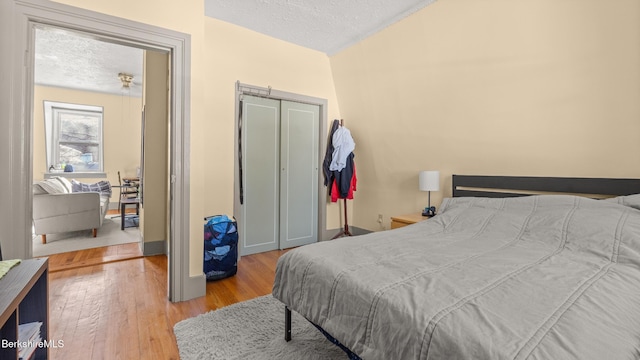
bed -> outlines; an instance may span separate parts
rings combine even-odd
[[[291,339],[290,310],[300,313],[355,358],[371,359],[640,359],[640,194],[640,179],[600,179],[471,176],[453,175],[453,197],[445,199],[435,217],[403,228],[313,244],[292,250],[279,259],[272,294],[285,305],[285,338]],[[614,196],[604,200],[592,199],[599,195]],[[530,190],[545,194],[530,197]]]

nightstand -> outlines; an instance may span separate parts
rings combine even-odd
[[[398,216],[391,216],[391,229],[399,228],[425,220],[429,219],[429,217],[422,216],[421,212],[417,212],[415,213]]]

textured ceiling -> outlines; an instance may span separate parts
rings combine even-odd
[[[205,0],[205,15],[259,32],[269,36],[332,55],[358,42],[434,2],[435,0],[288,0]],[[143,66],[143,50],[104,41],[87,34],[44,26],[36,29],[35,56],[35,84],[100,92],[141,96],[141,85]],[[122,72],[134,75],[133,84],[129,91],[124,91],[117,75]]]
[[[205,0],[205,15],[234,24],[283,40],[332,55],[358,42],[434,2],[436,0],[232,0]]]
[[[36,29],[35,54],[35,69],[34,80],[35,84],[115,94],[123,94],[140,97],[143,66],[143,50],[136,48],[102,41],[85,34],[56,28],[44,27]],[[122,84],[117,75],[122,72],[134,75],[133,83],[129,90],[123,89]]]

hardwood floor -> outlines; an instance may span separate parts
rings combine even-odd
[[[125,244],[68,252],[49,256],[49,273],[65,270],[69,270],[82,267],[132,259],[144,257],[139,243],[130,243]]]
[[[50,272],[49,280],[50,332],[51,341],[64,340],[64,347],[50,349],[50,359],[180,359],[172,327],[181,320],[238,302],[269,294],[274,279],[276,262],[285,251],[274,251],[242,257],[238,264],[238,272],[234,277],[207,283],[206,297],[178,303],[170,303],[167,298],[167,256],[140,257],[101,264],[92,263],[101,251],[93,249],[94,255],[81,253],[73,255],[58,254],[50,257],[50,264],[57,264],[59,270]],[[84,259],[86,266],[72,267],[73,259]],[[116,251],[102,248],[103,254]]]
[[[143,253],[138,243],[129,243],[127,244],[115,245],[111,246],[95,248],[56,254],[49,256],[49,273],[65,270],[69,270],[77,268],[114,262],[143,257]],[[107,210],[107,216],[111,216],[119,214],[117,210]],[[130,213],[135,214],[135,209],[126,209],[126,213]]]

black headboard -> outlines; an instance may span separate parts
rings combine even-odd
[[[628,195],[640,193],[640,179],[592,178],[546,177],[516,176],[493,176],[459,175],[454,174],[452,178],[453,192],[453,197],[471,196],[478,197],[513,197],[530,195],[538,193],[557,193],[614,196]]]

